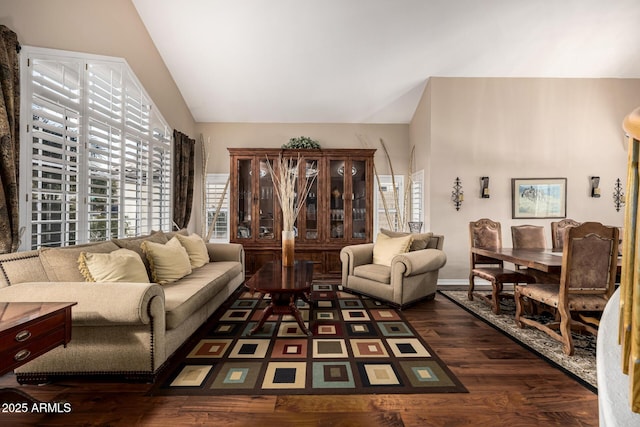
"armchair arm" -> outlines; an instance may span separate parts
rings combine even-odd
[[[407,277],[437,270],[443,267],[446,263],[447,258],[444,251],[437,249],[424,249],[422,250],[408,252],[403,254],[397,255],[392,259],[391,266],[392,271],[399,269],[403,270],[403,275]]]
[[[151,318],[164,317],[164,292],[161,285],[150,283],[98,282],[94,283],[80,282],[26,282],[0,289],[0,301],[5,302],[77,302],[72,311],[72,320],[74,325],[90,326],[150,324]],[[162,304],[150,304],[156,298],[161,300]]]
[[[373,243],[369,243],[365,244],[362,244],[346,246],[342,248],[340,258],[343,263],[348,262],[350,272],[352,272],[354,268],[360,265],[369,264],[373,263]]]
[[[209,254],[210,261],[235,261],[240,262],[244,265],[245,260],[243,247],[241,244],[233,243],[205,243]]]

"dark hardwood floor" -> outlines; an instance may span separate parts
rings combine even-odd
[[[68,414],[12,414],[0,411],[0,424],[7,426],[192,426],[196,425],[219,426],[301,427],[306,426],[506,426],[598,426],[598,406],[596,394],[443,297],[439,294],[434,301],[420,303],[404,311],[405,316],[470,391],[465,394],[370,395],[334,396],[239,396],[217,397],[146,397],[150,384],[108,383],[94,383],[79,381],[68,381],[40,386],[18,386],[12,374],[0,377],[0,387],[16,387],[43,401],[67,401],[70,405]]]

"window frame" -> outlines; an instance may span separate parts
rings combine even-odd
[[[21,65],[21,133],[20,222],[22,234],[20,250],[28,250],[48,246],[66,246],[144,234],[154,229],[172,230],[172,154],[173,150],[172,133],[167,123],[125,60],[120,58],[28,46],[23,46],[20,57]],[[75,189],[60,190],[54,197],[73,200],[74,220],[60,214],[60,224],[75,228],[73,235],[60,227],[58,241],[41,241],[43,225],[47,223],[47,217],[42,215],[38,205],[43,200],[34,189],[45,179],[41,176],[33,176],[34,171],[42,172],[42,167],[33,165],[38,153],[42,153],[40,160],[47,161],[61,173],[52,174],[53,182],[70,167],[75,168]],[[53,133],[37,133],[46,120],[35,120],[33,107],[36,99],[60,109],[70,102],[78,118],[75,159],[53,157],[50,139],[58,136]],[[127,228],[125,214],[125,155],[127,135],[137,141],[138,147],[146,151],[146,159],[136,165],[140,178],[144,177],[144,199],[135,198],[135,212],[129,211],[129,219],[138,222],[133,229]],[[96,138],[96,123],[120,133],[121,154],[114,154],[115,142],[101,137]],[[100,81],[96,67],[121,76],[121,87]],[[68,69],[73,78],[73,92],[61,84]],[[98,233],[91,225],[96,219],[106,222],[102,231]],[[101,156],[120,156],[119,163],[112,164]],[[149,114],[144,115],[128,104],[136,103]],[[110,193],[109,186],[119,188],[115,193]],[[55,73],[56,67],[62,70],[58,77]],[[137,124],[130,116],[140,119]],[[111,221],[116,216],[117,225]],[[111,88],[110,94],[103,91]],[[100,211],[105,215],[101,220]]]
[[[206,175],[204,195],[205,199],[203,212],[204,216],[203,220],[205,227],[203,231],[203,235],[205,239],[210,227],[209,218],[209,214],[210,210],[214,214],[220,199],[210,200],[210,198],[213,194],[209,190],[209,185],[218,185],[224,187],[229,181],[230,174],[226,173],[210,173]],[[211,238],[208,242],[215,243],[228,243],[230,240],[230,220],[229,216],[230,212],[230,185],[227,186],[223,203],[221,207],[221,212],[226,212],[225,237],[216,239],[214,231]],[[220,222],[220,216],[217,221]]]
[[[377,178],[374,183],[374,229],[375,231],[373,236],[374,242],[382,226],[381,223],[386,223],[386,220],[382,203],[382,197],[380,193],[378,182],[383,185],[392,186],[392,175],[388,174],[389,175],[378,175],[379,181]],[[398,214],[399,218],[402,218],[404,199],[403,201],[405,176],[403,175],[394,175],[395,183],[398,188],[399,194],[399,201]],[[403,225],[403,230],[404,228],[406,225]]]
[[[424,170],[414,172],[412,175],[410,198],[410,221],[415,222],[420,222],[424,223]]]

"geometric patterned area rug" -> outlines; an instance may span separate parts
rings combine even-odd
[[[515,303],[513,299],[502,299],[500,303],[501,314],[495,315],[486,303],[478,298],[469,302],[466,291],[450,291],[440,290],[441,294],[522,345],[577,380],[590,390],[597,392],[596,353],[596,337],[588,333],[582,334],[572,330],[572,337],[575,349],[574,356],[568,356],[563,353],[561,343],[540,330],[527,326],[521,329],[515,324]],[[539,316],[538,320],[544,323],[545,319]],[[545,320],[552,321],[551,316]]]
[[[467,390],[405,319],[401,312],[381,302],[342,291],[334,284],[314,283],[309,304],[299,299],[297,304],[306,325],[314,334],[309,337],[302,331],[292,316],[271,315],[261,330],[252,335],[247,334],[256,325],[269,301],[269,295],[252,294],[242,287],[231,296],[172,360],[168,375],[163,376],[150,391],[149,395],[249,395],[422,393],[467,392]]]

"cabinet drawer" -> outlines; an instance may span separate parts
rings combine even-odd
[[[22,343],[22,345],[15,346],[9,349],[3,349],[0,354],[0,365],[5,370],[11,370],[60,345],[65,343],[65,331],[62,326],[52,331],[47,335],[42,335],[35,339],[31,339],[29,343]]]
[[[65,322],[65,313],[64,311],[40,320],[35,320],[32,322],[28,322],[23,325],[14,328],[9,332],[0,337],[0,350],[4,352],[4,351],[17,346],[30,343],[37,339],[42,335],[57,327],[61,327]]]

